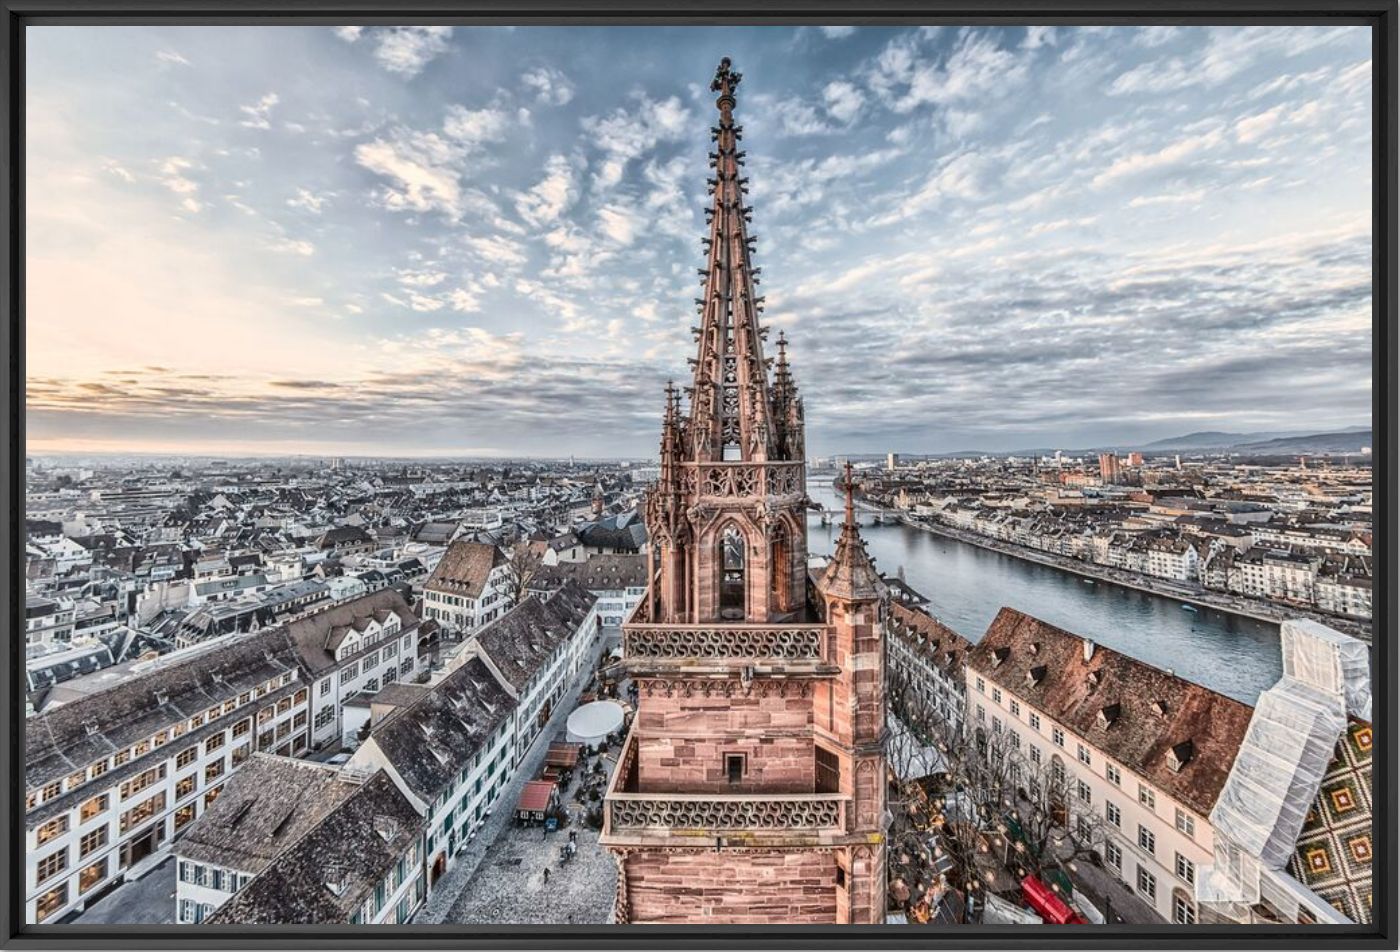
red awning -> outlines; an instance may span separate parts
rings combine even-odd
[[[1036,877],[1028,875],[1022,881],[1023,899],[1049,924],[1082,924],[1087,921],[1074,910],[1052,889]]]
[[[526,783],[518,802],[517,812],[536,813],[542,813],[548,810],[556,787],[555,782],[547,780],[534,780]]]

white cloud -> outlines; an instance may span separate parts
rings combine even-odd
[[[384,187],[379,196],[385,207],[397,211],[440,211],[455,220],[463,214],[462,193],[459,177],[460,165],[465,156],[464,149],[436,133],[399,129],[388,137],[357,145],[354,155],[358,164],[375,173],[390,179],[396,184]]]
[[[1182,32],[1183,28],[1179,27],[1159,25],[1139,28],[1134,31],[1133,42],[1143,47],[1154,48],[1162,45],[1178,37]]]
[[[469,206],[487,215],[495,214],[494,205],[480,193],[463,191],[460,179],[464,164],[487,143],[497,141],[504,136],[508,123],[507,114],[497,109],[470,110],[458,105],[449,107],[441,133],[398,128],[383,137],[357,146],[354,154],[358,164],[394,182],[379,192],[379,200],[387,208],[397,211],[440,211],[454,221],[460,219]]]
[[[598,212],[599,230],[614,242],[623,246],[630,245],[644,226],[644,220],[632,211],[616,207],[605,207]]]
[[[1257,140],[1274,128],[1278,124],[1286,109],[1290,109],[1292,104],[1281,104],[1263,112],[1242,118],[1235,123],[1235,131],[1236,137],[1240,142],[1247,143]]]
[[[493,263],[511,266],[523,265],[528,259],[520,245],[516,242],[503,236],[497,236],[471,237],[465,239],[466,246],[484,259]]]
[[[826,37],[832,39],[839,39],[848,37],[854,34],[856,29],[854,26],[846,25],[840,25],[838,26],[823,26],[819,28]]]
[[[186,66],[192,66],[191,62],[185,57],[177,51],[168,49],[162,49],[155,54],[158,61],[163,64]]]
[[[504,137],[509,124],[509,117],[506,112],[493,108],[470,110],[458,105],[453,105],[448,108],[443,130],[447,136],[469,148],[473,149],[487,143],[499,141]]]
[[[445,306],[445,302],[437,298],[415,292],[410,292],[408,298],[410,306],[416,312],[434,312]]]
[[[203,204],[197,199],[199,184],[184,174],[195,167],[190,160],[180,156],[172,156],[162,161],[158,167],[158,178],[166,188],[181,198],[180,206],[189,212],[196,213],[202,210]]]
[[[342,26],[333,28],[333,32],[336,37],[348,43],[354,43],[360,38],[365,28],[361,26]]]
[[[775,103],[772,110],[778,115],[781,130],[784,134],[794,136],[805,136],[829,134],[835,132],[835,128],[824,121],[813,106],[796,99],[789,99]]]
[[[1119,179],[1178,165],[1224,143],[1224,137],[1218,128],[1200,134],[1183,138],[1155,152],[1131,154],[1115,161],[1105,170],[1094,177],[1092,184],[1096,187],[1102,187]]]
[[[1266,56],[1281,58],[1296,56],[1335,41],[1347,35],[1347,28],[1297,30],[1282,26],[1218,27],[1207,30],[1205,43],[1191,53],[1164,60],[1149,60],[1121,73],[1108,88],[1113,95],[1174,92],[1194,86],[1216,86],[1247,70],[1253,63]],[[1166,34],[1167,40],[1176,34]]]
[[[103,171],[117,177],[127,183],[133,183],[137,180],[132,173],[120,164],[113,160],[108,159],[103,161],[101,167]]]
[[[374,54],[376,61],[388,71],[411,78],[417,75],[434,59],[448,50],[453,28],[448,26],[428,26],[424,27],[394,27],[373,29],[373,38],[376,43]]]
[[[445,272],[432,270],[400,270],[397,275],[399,283],[408,287],[421,288],[430,288],[441,284],[448,276]]]
[[[269,248],[280,253],[294,254],[300,256],[312,256],[315,252],[315,246],[309,241],[282,236],[267,243]]]
[[[1188,204],[1194,204],[1204,200],[1206,193],[1204,189],[1195,189],[1190,191],[1171,193],[1165,193],[1149,196],[1135,196],[1129,203],[1129,207],[1140,207],[1157,205]]]
[[[827,112],[839,121],[848,123],[855,118],[864,102],[864,96],[858,88],[849,82],[839,80],[828,83],[822,92]]]
[[[537,101],[561,107],[571,101],[575,92],[573,85],[564,73],[551,67],[537,67],[524,73],[521,78],[522,83],[535,93]]]
[[[583,128],[606,156],[593,179],[596,188],[610,188],[620,183],[628,162],[645,154],[664,142],[678,140],[692,130],[692,116],[676,96],[661,100],[653,100],[639,93],[636,106],[620,108],[606,117],[589,116],[582,120]]]
[[[281,101],[276,93],[267,93],[256,104],[239,106],[239,110],[249,117],[240,121],[240,125],[245,127],[263,130],[270,129],[269,115],[271,110]]]
[[[304,188],[298,188],[295,195],[285,202],[290,207],[302,209],[311,213],[319,215],[328,203],[331,197],[331,193],[316,193]]]
[[[453,310],[464,313],[478,312],[481,308],[480,296],[472,290],[464,288],[457,288],[447,293],[447,301]]]
[[[877,58],[867,77],[870,86],[893,111],[904,113],[926,104],[945,105],[961,102],[982,102],[1006,96],[1022,84],[1027,72],[1030,60],[1000,46],[993,32],[966,30],[960,33],[951,51],[940,61],[934,59],[922,46],[921,40],[937,33],[905,35],[892,40]]]
[[[569,207],[575,197],[575,180],[574,169],[566,157],[557,154],[550,157],[545,166],[545,177],[527,192],[518,196],[516,200],[516,210],[523,219],[536,228],[544,227],[556,221]]]

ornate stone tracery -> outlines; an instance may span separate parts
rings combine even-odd
[[[826,639],[824,630],[821,626],[724,627],[648,627],[630,626],[623,634],[624,656],[659,659],[679,659],[692,658],[712,660],[736,658],[822,661]]]
[[[762,797],[703,800],[627,795],[609,800],[609,820],[612,829],[620,831],[637,828],[664,827],[673,830],[737,831],[744,830],[804,830],[839,829],[843,826],[842,800],[826,796],[767,798]]]

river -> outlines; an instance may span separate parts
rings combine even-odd
[[[1252,705],[1260,692],[1280,678],[1282,665],[1278,629],[1274,624],[1201,606],[1192,611],[1181,608],[1182,602],[1101,581],[1086,582],[1078,575],[975,546],[902,524],[871,525],[868,514],[862,520],[861,534],[880,572],[894,576],[902,565],[907,583],[932,601],[927,610],[971,641],[978,641],[1001,607],[1006,605]],[[809,516],[809,550],[815,554],[830,555],[840,530],[839,519],[826,528],[815,513]],[[823,507],[839,511],[845,503],[828,479],[808,481],[809,496]]]

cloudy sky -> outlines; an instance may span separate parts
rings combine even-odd
[[[1370,39],[1364,28],[563,28],[41,27],[28,30],[28,435],[30,452],[119,450],[212,453],[646,456],[655,452],[664,381],[686,375],[698,282],[714,64],[728,54],[745,76],[738,95],[768,319],[789,334],[794,370],[807,398],[811,452],[926,452],[1145,441],[1194,430],[1324,429],[1371,422]]]

